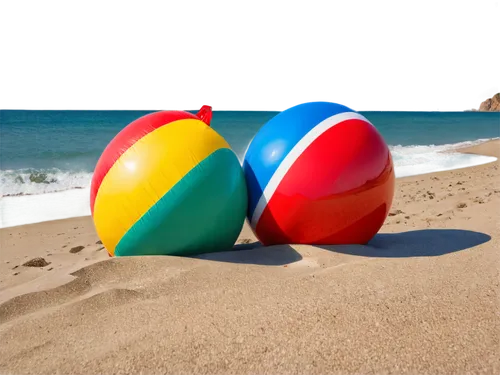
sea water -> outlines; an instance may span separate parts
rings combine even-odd
[[[72,217],[90,215],[89,188],[94,166],[102,152],[111,139],[130,122],[152,111],[0,111],[0,227],[4,227]],[[500,137],[500,113],[468,112],[361,112],[381,133],[390,147],[395,165],[396,176],[400,177],[483,164],[497,159],[485,156],[461,154],[453,151],[458,148],[479,143]],[[211,126],[225,138],[241,160],[249,143],[260,127],[278,112],[214,111]]]

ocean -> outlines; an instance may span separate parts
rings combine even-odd
[[[72,217],[89,215],[89,188],[94,167],[101,153],[112,138],[130,122],[152,111],[37,111],[8,110],[0,112],[0,227],[4,227]],[[401,177],[472,166],[494,161],[492,157],[446,152],[442,152],[500,137],[500,113],[470,112],[359,112],[377,127],[390,147],[395,163],[396,177]],[[241,160],[250,141],[259,128],[278,112],[242,111],[213,111],[212,127],[226,139]]]

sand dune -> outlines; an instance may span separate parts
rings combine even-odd
[[[263,373],[297,374],[354,373],[500,373],[500,367],[499,230],[500,185],[499,162],[477,167],[398,180],[396,199],[390,215],[380,233],[366,246],[323,246],[287,245],[262,247],[246,225],[233,252],[206,254],[192,258],[162,257],[109,258],[99,243],[90,218],[79,218],[4,229],[0,230],[2,245],[0,279],[0,372],[13,374],[166,373],[248,374]],[[465,151],[499,156],[499,142],[491,142]],[[21,264],[40,256],[49,264],[42,267],[26,267]]]

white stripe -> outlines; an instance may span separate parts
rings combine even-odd
[[[260,198],[252,216],[251,225],[254,230],[264,210],[283,178],[297,159],[307,148],[311,143],[327,130],[338,124],[347,120],[358,119],[365,121],[371,124],[365,117],[358,113],[354,112],[344,112],[330,117],[322,121],[309,131],[292,149],[286,156],[274,173]]]

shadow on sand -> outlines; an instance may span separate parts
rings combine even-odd
[[[196,256],[196,258],[214,261],[247,264],[263,265],[276,266],[288,264],[299,261],[303,258],[298,252],[289,245],[278,245],[265,247],[259,242],[255,242],[248,244],[243,244],[235,245],[232,251],[213,253],[209,253]]]
[[[366,245],[317,246],[321,248],[340,253],[370,257],[390,257],[394,258],[401,257],[422,257],[437,256],[471,248],[489,241],[492,237],[483,233],[465,230],[451,229],[427,229],[396,233],[378,234]]]
[[[369,257],[388,257],[393,258],[437,256],[458,251],[465,250],[489,241],[491,237],[483,233],[465,230],[445,229],[425,229],[398,233],[378,234],[366,245],[315,245],[315,247],[338,253]],[[278,266],[300,261],[303,256],[289,245],[280,245],[265,247],[259,242],[236,245],[232,251],[199,255],[195,258],[224,262]]]

